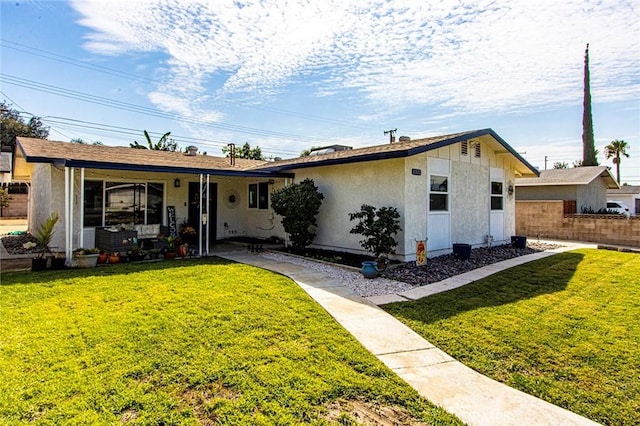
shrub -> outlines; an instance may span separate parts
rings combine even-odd
[[[293,184],[282,188],[274,192],[271,197],[271,206],[276,214],[283,217],[281,221],[286,233],[289,234],[293,248],[297,250],[302,250],[313,242],[316,234],[316,228],[317,224],[316,217],[319,212],[320,207],[324,198],[323,194],[319,192],[312,179],[307,178],[298,184]]]
[[[394,207],[382,207],[379,209],[363,203],[359,212],[349,213],[349,220],[359,220],[359,222],[354,228],[350,230],[350,234],[359,234],[366,238],[360,241],[360,245],[366,250],[372,253],[376,258],[380,258],[381,256],[395,253],[395,248],[398,244],[394,237],[401,230],[398,210]]]

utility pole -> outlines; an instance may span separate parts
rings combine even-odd
[[[545,159],[544,162],[545,160],[545,165],[544,169],[547,170],[547,164],[548,156],[545,155]]]
[[[392,129],[387,131],[383,131],[384,135],[390,134],[390,144],[392,144],[395,140],[395,134],[397,130],[397,127],[396,129]]]

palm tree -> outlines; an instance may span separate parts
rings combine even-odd
[[[604,150],[607,159],[613,158],[613,162],[616,166],[617,178],[618,184],[620,184],[620,168],[621,154],[629,159],[629,155],[627,152],[629,145],[626,141],[617,139],[612,141],[609,145],[605,146]]]

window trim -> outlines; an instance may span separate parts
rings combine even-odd
[[[102,191],[102,200],[100,208],[101,212],[101,218],[100,225],[86,225],[86,206],[82,206],[83,212],[83,220],[82,227],[102,227],[107,226],[106,224],[107,184],[125,184],[140,185],[144,186],[143,195],[144,204],[140,204],[144,211],[143,224],[149,224],[148,206],[149,188],[150,184],[162,185],[162,205],[160,211],[160,222],[157,224],[162,224],[164,217],[164,210],[166,206],[166,194],[167,182],[158,180],[121,179],[105,179],[85,178],[83,186],[86,192],[86,182],[97,182],[101,183]],[[86,199],[83,193],[83,196],[86,205]]]
[[[490,180],[490,211],[504,211],[504,194],[505,186],[503,181],[495,180]],[[500,199],[500,208],[493,208],[493,199]],[[500,193],[494,192],[494,184],[499,184],[501,192]]]
[[[429,213],[450,213],[450,176],[441,174],[431,173],[429,175],[428,196],[429,194]],[[445,203],[446,205],[444,209],[432,209],[431,195],[445,195]],[[446,184],[446,188],[444,191],[439,189],[434,190],[432,186],[433,185],[432,180],[435,177],[440,178],[444,178],[444,184]],[[442,187],[443,183],[438,186]]]
[[[253,210],[269,210],[269,196],[270,198],[269,183],[267,182],[253,182],[248,184],[248,198],[248,209]]]

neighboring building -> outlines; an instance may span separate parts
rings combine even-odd
[[[606,208],[607,190],[620,188],[606,166],[588,166],[564,169],[555,169],[540,171],[539,178],[516,178],[516,201],[546,201],[559,200],[566,201],[570,210],[564,213],[581,213],[587,211],[596,211]]]
[[[12,167],[12,154],[11,147],[6,146],[2,146],[0,152],[0,184],[5,183],[11,183]]]
[[[611,189],[607,190],[607,199],[610,200],[620,201],[627,205],[628,208],[631,215],[640,215],[640,186],[627,185],[623,185],[616,189]]]
[[[286,237],[282,227],[270,206],[270,192],[289,184],[311,177],[325,197],[318,219],[318,229],[314,246],[360,253],[359,236],[348,233],[355,223],[348,220],[348,213],[359,210],[362,204],[396,207],[400,211],[402,231],[398,236],[397,259],[414,260],[416,240],[426,240],[430,255],[450,252],[453,243],[467,243],[476,246],[486,245],[489,237],[497,244],[509,241],[515,230],[514,182],[516,177],[535,177],[538,172],[490,128],[448,135],[271,162],[237,159],[232,166],[229,159],[207,156],[116,147],[82,145],[18,137],[14,175],[28,176],[32,190],[29,229],[33,230],[53,211],[58,211],[62,218],[55,244],[69,252],[80,244],[86,247],[94,245],[96,228],[124,223],[175,225],[184,222],[196,228],[204,237],[199,248],[201,254],[207,253],[209,245],[220,239],[241,236],[264,238],[272,236]]]

